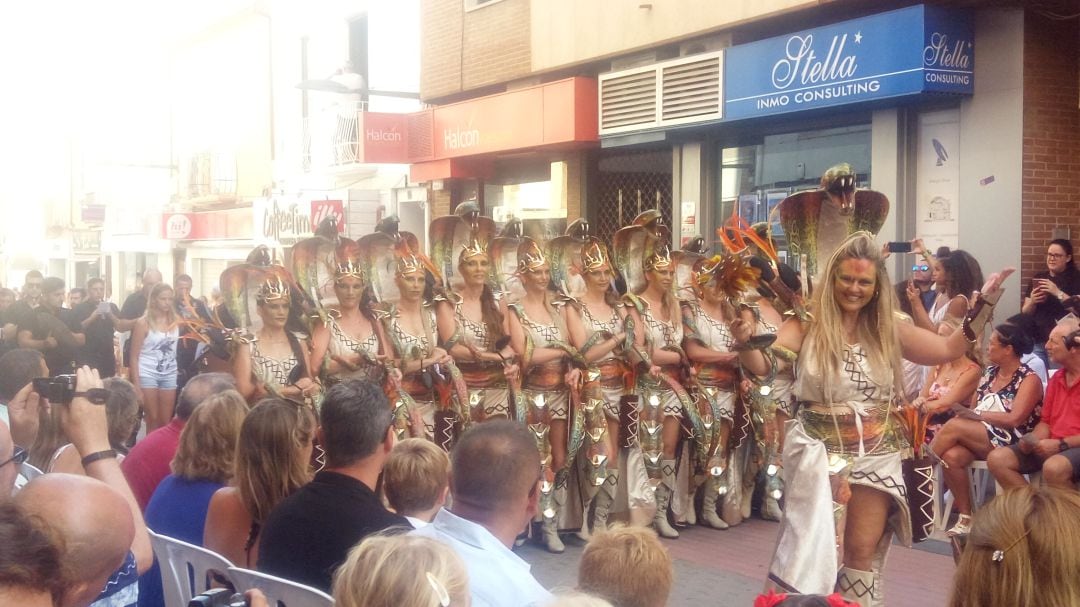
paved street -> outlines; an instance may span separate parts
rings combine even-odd
[[[728,531],[716,531],[703,527],[681,528],[681,539],[664,541],[675,561],[675,587],[669,604],[673,607],[690,606],[749,607],[762,587],[775,539],[776,523],[753,519]],[[888,607],[937,607],[945,605],[954,567],[947,545],[942,542],[930,540],[912,549],[896,546],[892,548],[886,570],[886,598]],[[575,537],[566,537],[567,551],[562,555],[551,555],[532,543],[517,549],[518,553],[533,565],[533,571],[542,584],[554,590],[572,588],[576,582],[577,564],[584,544]]]

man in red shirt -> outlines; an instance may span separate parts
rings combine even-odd
[[[188,382],[180,393],[173,417],[170,423],[150,433],[141,441],[137,443],[121,464],[121,469],[133,492],[141,510],[145,510],[158,484],[171,473],[170,464],[177,450],[180,434],[188,419],[198,404],[213,395],[236,387],[234,378],[226,373],[208,373],[197,376]]]
[[[1051,332],[1045,347],[1051,361],[1062,366],[1049,380],[1043,402],[1042,419],[1032,432],[1022,438],[1017,444],[992,450],[987,459],[988,467],[999,484],[1006,489],[1026,484],[1023,474],[1041,471],[1045,484],[1065,488],[1073,488],[1076,481],[1080,480],[1080,344],[1074,334],[1078,327],[1077,319],[1067,316]]]

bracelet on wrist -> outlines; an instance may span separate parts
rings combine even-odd
[[[82,458],[81,462],[84,469],[91,464],[100,460],[107,459],[115,459],[117,456],[117,452],[112,449],[105,450],[91,453]]]

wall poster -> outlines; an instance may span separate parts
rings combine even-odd
[[[959,109],[952,109],[919,114],[916,197],[916,236],[923,239],[925,246],[932,252],[942,245],[958,249],[959,203]]]

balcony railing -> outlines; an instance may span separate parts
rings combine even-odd
[[[305,118],[302,163],[304,171],[332,169],[361,162],[360,151],[362,142],[359,115],[366,110],[366,103],[362,101],[356,102],[342,102],[325,108]]]

